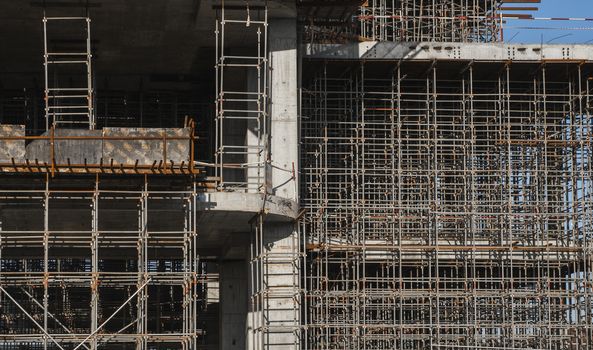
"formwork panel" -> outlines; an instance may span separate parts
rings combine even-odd
[[[16,162],[22,161],[25,157],[25,140],[0,140],[0,162],[12,162],[13,160]],[[12,125],[4,124],[0,126],[0,138],[5,137],[25,137],[25,125]]]
[[[132,164],[137,161],[140,164],[152,164],[156,161],[168,162],[172,161],[178,164],[182,162],[188,162],[190,154],[190,145],[188,141],[190,130],[186,128],[182,129],[120,128],[113,128],[107,127],[103,129],[103,136],[114,138],[121,137],[135,138],[138,140],[105,140],[103,143],[103,157],[106,162],[112,160],[119,164]],[[186,138],[182,141],[178,138]]]

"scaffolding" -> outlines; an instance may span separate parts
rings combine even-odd
[[[302,244],[298,223],[289,224],[295,230],[288,235],[277,234],[277,224],[268,221],[265,213],[260,213],[251,220],[252,230],[251,235],[249,265],[250,276],[249,293],[249,308],[250,316],[247,321],[249,325],[249,342],[253,349],[301,349],[301,303],[302,291],[301,280],[302,270],[300,253]]]
[[[365,2],[345,20],[337,20],[331,17],[332,13],[320,12],[328,18],[319,18],[317,12],[301,10],[301,16],[304,23],[304,41],[311,43],[332,43],[366,41],[410,42],[467,42],[494,43],[504,41],[504,25],[508,19],[535,19],[526,13],[538,8],[521,6],[510,7],[502,0],[370,0]],[[533,1],[518,0],[510,2],[514,5],[533,4]],[[342,13],[347,11],[342,5]]]
[[[217,275],[207,272],[197,253],[197,187],[187,178],[157,178],[146,175],[120,177],[108,175],[51,178],[50,174],[21,176],[17,179],[5,174],[0,186],[0,311],[0,349],[57,349],[196,349],[204,342],[206,324],[202,318],[207,312],[207,286],[218,279]]]
[[[402,42],[413,41],[462,42],[495,42],[502,41],[502,29],[503,19],[498,10],[500,6],[501,0],[434,0],[428,1],[406,0],[370,0],[361,8],[358,18],[360,25],[360,35],[364,38],[369,40]]]
[[[256,6],[246,1],[241,5],[225,6],[224,1],[217,12],[216,31],[216,140],[216,175],[219,179],[219,188],[232,191],[241,191],[255,193],[263,193],[266,189],[266,166],[268,158],[268,60],[267,55],[268,9],[266,4]],[[228,34],[241,34],[242,42],[229,43]]]
[[[591,65],[579,62],[483,63],[459,60],[455,61],[347,62],[309,62],[307,67],[317,72],[304,86],[301,128],[302,138],[302,204],[307,211],[303,223],[307,251],[304,281],[306,292],[304,301],[305,349],[523,349],[584,350],[593,347],[593,135]]]
[[[53,127],[75,127],[85,126],[89,129],[95,129],[95,121],[93,101],[92,61],[90,24],[92,20],[88,17],[50,17],[44,16],[43,20],[44,34],[44,73],[45,89],[44,93],[45,107],[46,131]],[[78,38],[71,33],[76,33],[83,29],[84,37]]]

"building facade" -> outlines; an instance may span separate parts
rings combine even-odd
[[[505,23],[512,18],[530,18],[532,1],[468,0],[270,1],[170,1],[144,5],[135,0],[95,2],[49,2],[28,6],[2,4],[8,19],[0,34],[12,54],[0,58],[0,153],[0,349],[511,349],[581,350],[593,347],[593,207],[592,98],[593,56],[590,45],[506,43]],[[29,36],[39,39],[31,48],[21,43]]]

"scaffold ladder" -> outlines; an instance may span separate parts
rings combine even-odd
[[[267,46],[268,22],[267,6],[252,6],[246,1],[244,6],[230,6],[226,9],[223,1],[217,17],[216,28],[216,104],[216,152],[217,176],[219,180],[219,189],[225,188],[248,192],[265,192],[266,179],[265,175],[267,156],[267,119],[268,100],[267,83],[268,69]],[[249,48],[243,54],[232,52],[227,45],[229,33],[243,33],[247,38]],[[248,84],[237,84],[238,75],[244,75]],[[243,137],[234,133],[244,127],[248,133]]]
[[[85,126],[91,129],[95,129],[95,122],[93,102],[92,71],[92,58],[90,32],[91,19],[87,17],[50,17],[44,16],[43,20],[44,30],[44,47],[45,89],[44,97],[45,103],[46,131],[53,127],[80,127]],[[59,23],[70,22],[80,22],[86,32],[86,44],[80,50],[60,49],[51,44],[50,33],[48,29],[48,24],[53,22]],[[64,80],[69,79],[68,85]]]

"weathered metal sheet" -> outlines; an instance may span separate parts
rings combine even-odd
[[[14,159],[15,162],[20,162],[24,160],[25,156],[25,139],[21,140],[0,140],[0,162],[5,163],[10,162]],[[25,137],[25,125],[0,125],[0,137]]]

